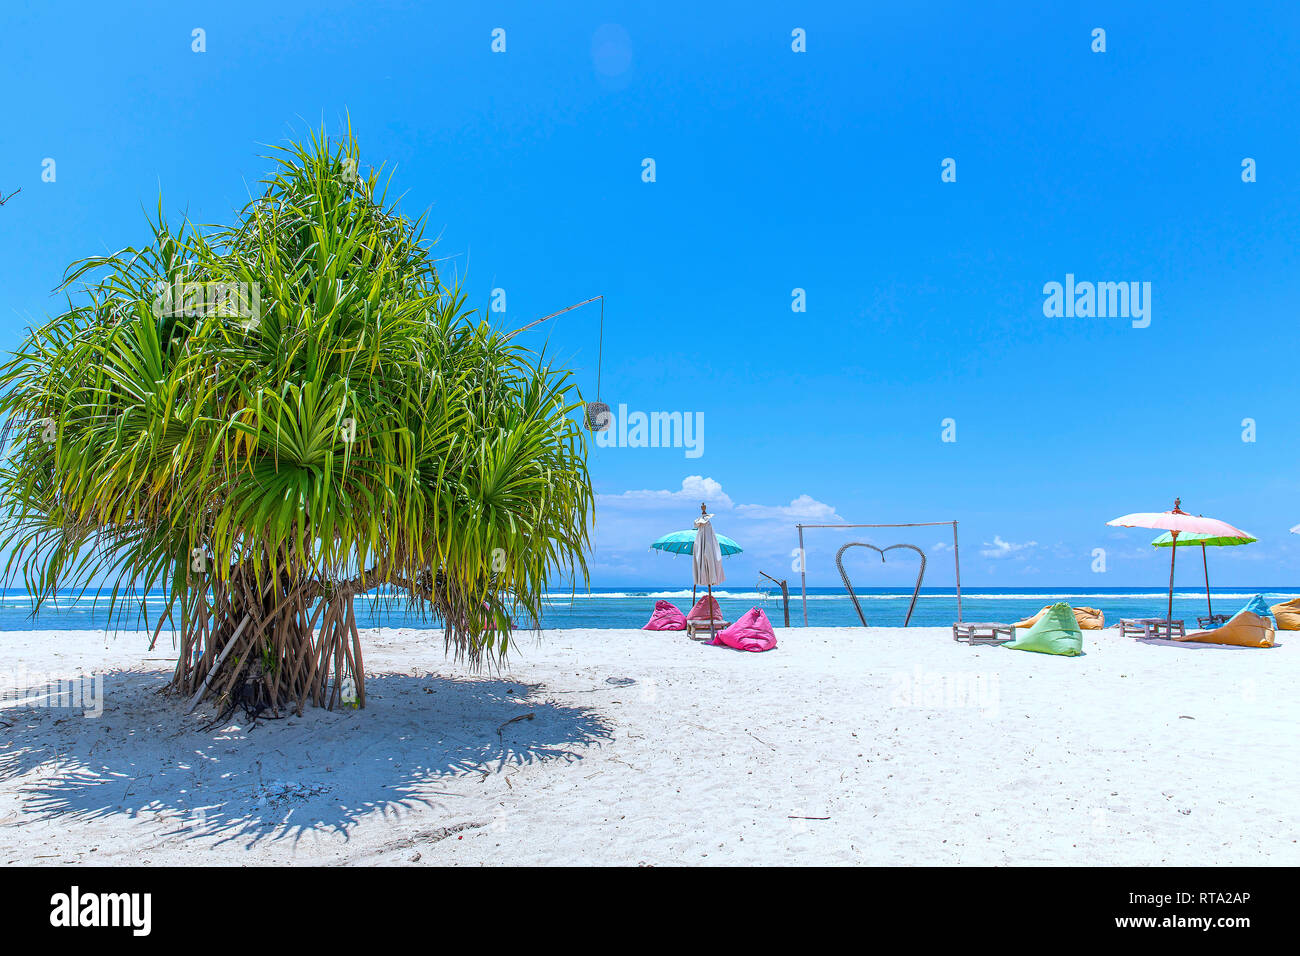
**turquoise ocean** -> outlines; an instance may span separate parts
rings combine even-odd
[[[962,588],[963,618],[967,621],[1013,621],[1035,614],[1042,606],[1059,601],[1102,609],[1108,625],[1124,617],[1164,616],[1168,591],[1150,587],[1076,587],[988,588]],[[111,620],[106,595],[62,593],[33,616],[30,598],[22,588],[0,591],[0,631],[84,629],[145,629],[165,609],[161,594],[137,598]],[[550,593],[540,626],[544,628],[640,628],[648,619],[656,601],[665,599],[685,612],[691,605],[691,587],[614,587],[575,592],[557,591]],[[850,597],[843,588],[819,587],[807,589],[807,621],[810,626],[852,626],[860,623]],[[909,588],[864,588],[857,591],[868,626],[902,626],[913,594]],[[410,611],[399,599],[366,596],[356,603],[360,627],[436,627],[438,623]],[[761,607],[776,627],[784,624],[780,590],[723,586],[713,591],[729,621],[755,606]],[[952,588],[922,588],[910,625],[914,626],[947,626],[957,620],[956,594]],[[1277,587],[1243,588],[1214,588],[1211,597],[1215,613],[1232,614],[1258,593],[1271,604],[1297,596],[1300,590]],[[1196,617],[1207,614],[1205,590],[1181,588],[1175,591],[1174,615],[1194,627]],[[790,625],[801,626],[805,618],[797,581],[790,594]]]

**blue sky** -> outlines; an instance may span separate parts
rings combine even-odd
[[[202,223],[227,219],[268,166],[262,146],[350,116],[367,164],[389,164],[406,212],[422,212],[478,307],[504,288],[509,328],[598,293],[607,297],[601,398],[616,407],[703,415],[702,455],[679,448],[594,447],[590,464],[599,497],[592,584],[680,584],[690,567],[645,549],[656,535],[688,526],[704,491],[720,528],[747,548],[729,564],[732,580],[749,586],[761,570],[788,576],[797,520],[863,522],[960,520],[965,585],[1158,584],[1168,580],[1164,555],[1144,546],[1153,533],[1104,526],[1121,513],[1183,505],[1251,530],[1261,542],[1213,555],[1217,584],[1286,586],[1300,571],[1297,406],[1294,378],[1300,184],[1293,169],[1300,111],[1300,8],[1291,3],[657,3],[236,3],[9,4],[0,15],[0,80],[7,93],[0,133],[0,192],[23,191],[0,210],[0,349],[61,303],[49,295],[69,261],[143,240],[144,211],[157,201]],[[1045,317],[1043,285],[1076,280],[1151,282],[1151,320]],[[585,391],[595,391],[597,313],[588,307],[548,325],[549,347],[572,362]],[[942,532],[876,534],[878,544],[907,540],[931,551],[930,585],[952,583]],[[834,583],[835,533],[821,535],[808,555],[810,583]],[[862,571],[863,585],[903,583],[915,572],[902,564]],[[943,159],[956,159],[957,182],[940,182]],[[805,289],[807,312],[791,312],[793,289]],[[1241,181],[1245,157],[1257,161],[1257,182]],[[1187,560],[1179,581],[1192,587],[1200,570]],[[1091,571],[1097,547],[1107,550],[1106,574]],[[191,51],[193,29],[206,31],[206,53]],[[793,29],[806,30],[806,53],[791,50]],[[1092,52],[1094,28],[1106,30],[1106,52]],[[495,28],[505,29],[505,53],[490,49]],[[956,442],[941,441],[945,418],[955,420]],[[55,159],[56,181],[42,182],[44,159]],[[643,159],[655,160],[655,182],[642,181]],[[1245,418],[1256,421],[1256,441],[1242,441]]]

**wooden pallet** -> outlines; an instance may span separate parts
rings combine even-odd
[[[1185,629],[1183,620],[1168,620],[1160,618],[1144,618],[1140,619],[1122,619],[1120,623],[1121,637],[1130,637],[1148,639],[1174,639],[1175,631],[1178,637],[1185,637]]]
[[[1014,639],[1015,629],[1013,625],[1009,624],[985,622],[966,622],[953,624],[953,640],[961,642],[965,642],[972,645],[983,644],[1000,644],[1008,642]]]

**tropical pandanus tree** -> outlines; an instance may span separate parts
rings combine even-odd
[[[507,652],[514,625],[539,619],[545,592],[558,577],[587,580],[585,558],[593,501],[573,379],[473,316],[459,291],[441,282],[420,221],[406,218],[384,196],[377,171],[360,176],[356,141],[332,142],[322,133],[276,153],[276,170],[228,228],[169,227],[159,211],[148,246],[73,264],[63,286],[84,283],[63,312],[32,331],[0,373],[0,409],[7,417],[8,456],[0,470],[1,545],[10,550],[7,577],[22,577],[38,608],[66,586],[98,580],[115,612],[133,605],[141,593],[162,592],[165,609],[153,634],[171,621],[180,651],[172,686],[196,704],[207,695],[226,705],[303,707],[365,701],[362,649],[353,602],[372,590],[427,613],[443,626],[447,649],[477,665]]]

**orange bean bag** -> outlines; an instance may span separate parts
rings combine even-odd
[[[1266,618],[1247,610],[1241,610],[1218,629],[1192,632],[1182,637],[1174,637],[1175,641],[1210,643],[1248,647],[1274,647],[1274,630],[1271,622]]]
[[[1080,630],[1100,629],[1104,628],[1104,613],[1099,609],[1084,607],[1072,608]],[[1041,619],[1052,606],[1049,605],[1032,617],[1017,622],[1014,626],[1018,628],[1024,628],[1031,627]]]
[[[1274,605],[1270,609],[1277,623],[1277,628],[1281,630],[1300,630],[1300,597],[1292,600]]]

